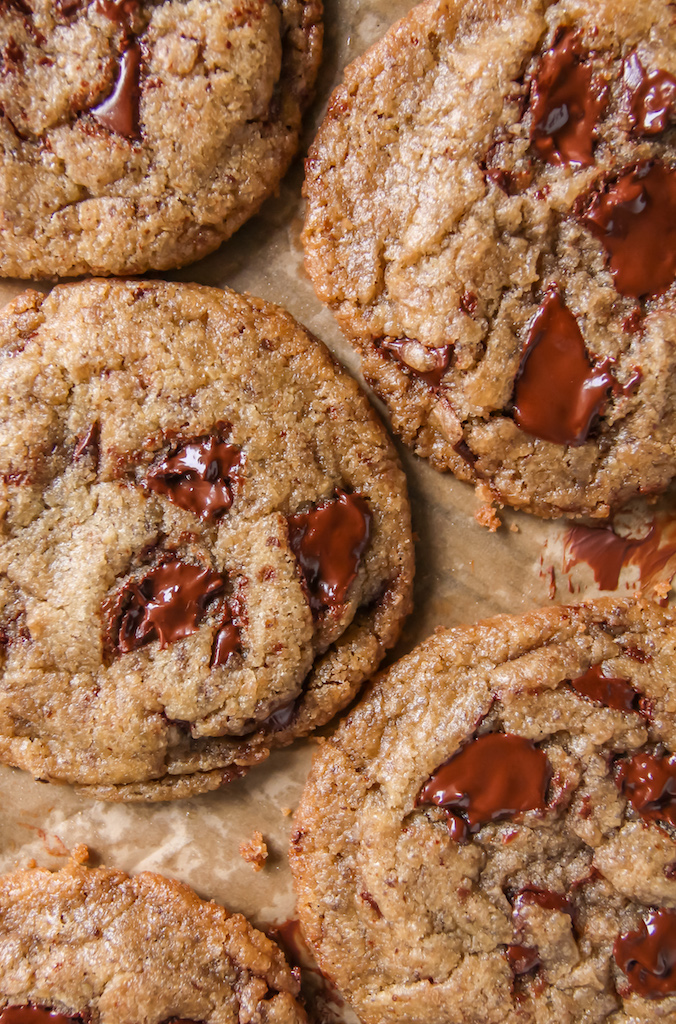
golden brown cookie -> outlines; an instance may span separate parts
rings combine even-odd
[[[344,83],[335,92],[306,164],[305,260],[316,289],[361,352],[364,375],[389,406],[394,428],[419,455],[490,491],[496,500],[543,515],[601,515],[638,494],[661,491],[674,476],[676,363],[676,29],[668,0],[596,0],[583,4],[568,0],[426,0],[346,70]]]
[[[296,817],[290,852],[301,923],[323,972],[333,979],[365,1024],[644,1024],[676,1020],[676,686],[673,668],[676,633],[675,612],[627,601],[606,600],[577,607],[555,607],[517,617],[507,616],[439,632],[385,672],[318,753]]]
[[[302,112],[312,91],[321,51],[321,0],[44,0],[20,0],[3,4],[0,13],[0,275],[28,278],[87,274],[124,274],[182,266],[209,253],[240,226],[276,188],[296,149]]]
[[[37,867],[3,876],[0,881],[0,1024],[120,1024],[129,1020],[141,1024],[306,1024],[307,1016],[297,1001],[301,984],[276,945],[238,914],[230,914],[218,904],[199,899],[189,887],[148,871],[133,877],[103,867],[92,870],[73,864],[55,873]]]
[[[405,481],[395,451],[363,394],[316,340],[279,307],[227,291],[163,282],[102,280],[57,287],[47,296],[27,291],[0,316],[0,466],[2,517],[0,548],[0,758],[41,778],[78,783],[87,793],[109,799],[167,799],[212,789],[265,758],[270,750],[325,723],[352,698],[397,638],[411,600],[413,552]]]

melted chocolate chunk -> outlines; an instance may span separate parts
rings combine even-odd
[[[38,1006],[25,1005],[23,1006],[8,1006],[0,1012],[0,1024],[71,1024],[75,1022],[82,1024],[83,1018],[78,1015],[66,1015]]]
[[[588,167],[593,164],[593,134],[597,121],[607,104],[608,90],[604,83],[592,79],[592,65],[583,59],[588,54],[583,49],[578,35],[571,29],[558,29],[552,48],[543,55],[531,84],[531,106],[532,123],[530,136],[533,149],[542,160],[554,165],[575,164]]]
[[[306,512],[297,513],[288,517],[290,545],[299,563],[308,590],[311,607],[316,614],[326,608],[337,609],[344,603],[349,588],[356,576],[362,556],[369,542],[372,515],[367,502],[363,497],[336,489],[336,498],[322,502]]]
[[[613,677],[604,675],[600,665],[594,665],[580,677],[570,680],[571,687],[580,695],[610,708],[623,711],[638,711],[641,694],[632,687],[629,679],[622,677]]]
[[[520,945],[508,945],[505,951],[505,955],[511,969],[515,975],[521,975],[526,974],[536,969],[540,964],[539,953],[537,947],[528,947]]]
[[[515,906],[522,904],[534,904],[548,910],[553,910],[572,915],[572,906],[568,897],[550,890],[543,889],[535,886],[526,886],[517,892],[514,899]]]
[[[91,113],[98,123],[113,132],[132,140],[139,138],[140,69],[141,55],[139,43],[134,41],[129,44],[120,57],[118,78],[110,95],[99,105],[91,109]]]
[[[544,810],[546,805],[546,792],[552,773],[546,754],[527,739],[511,734],[489,733],[472,740],[437,770],[422,788],[416,801],[417,805],[432,804],[448,808],[450,815],[464,823],[469,832],[475,832],[486,823],[503,819],[528,810]],[[458,820],[448,820],[453,838],[464,839]]]
[[[638,995],[648,999],[660,999],[676,993],[676,911],[664,909],[649,912],[637,930],[619,935],[615,941],[613,949],[614,957],[619,967],[627,976],[630,989]]]
[[[74,460],[78,460],[88,455],[98,462],[100,433],[100,426],[98,421],[94,421],[89,428],[84,436],[78,440],[73,452],[73,456]]]
[[[233,499],[233,486],[239,479],[239,471],[243,463],[243,456],[239,448],[211,436],[206,436],[186,444],[171,456],[166,458],[151,468],[146,477],[146,485],[151,490],[165,495],[180,508],[192,512],[203,520],[212,520],[220,516],[231,507]]]
[[[608,265],[618,293],[637,298],[660,294],[668,289],[676,277],[676,169],[668,167],[659,160],[640,162],[621,171],[615,178],[606,181],[582,198],[577,208],[578,218],[603,245],[608,255]]]
[[[632,123],[632,132],[637,135],[655,135],[665,130],[669,122],[676,117],[676,79],[668,72],[658,69],[647,74],[635,50],[626,59],[623,64],[623,77],[629,99],[630,119]]]
[[[140,4],[139,0],[95,0],[95,7],[97,11],[119,26],[130,32],[133,21],[138,15]]]
[[[232,656],[241,650],[241,645],[239,629],[227,612],[215,637],[212,650],[211,667],[220,667],[226,665]]]
[[[551,287],[534,318],[516,379],[513,398],[514,418],[518,426],[528,434],[557,444],[577,446],[585,442],[596,419],[601,413],[613,380],[604,363],[595,367],[590,360],[576,319],[564,303],[557,288]]]
[[[417,377],[432,387],[438,387],[450,363],[452,345],[426,349],[418,342],[408,338],[395,339],[383,338],[380,342],[382,348]],[[419,365],[413,365],[408,360],[412,349],[419,360]]]
[[[162,649],[177,640],[195,633],[204,614],[207,604],[223,590],[224,580],[222,576],[203,566],[186,563],[176,558],[171,558],[148,572],[141,580],[128,582],[118,594],[112,606],[111,632],[115,653],[127,653],[157,639]]]
[[[676,755],[661,755],[651,754],[645,751],[640,752],[617,763],[615,779],[617,786],[626,796],[630,804],[641,817],[648,821],[663,822],[676,826]]]

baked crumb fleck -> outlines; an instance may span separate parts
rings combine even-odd
[[[240,855],[246,862],[252,865],[253,869],[257,872],[263,868],[268,856],[268,849],[261,832],[256,830],[249,841],[242,842],[240,846]]]
[[[498,528],[502,525],[501,521],[495,509],[490,505],[482,505],[474,514],[475,520],[482,526],[488,529],[491,533],[496,532]]]

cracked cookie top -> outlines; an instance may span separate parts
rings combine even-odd
[[[405,481],[393,449],[367,400],[321,345],[277,306],[200,286],[141,281],[95,281],[57,287],[46,297],[30,291],[14,301],[0,317],[2,396],[0,474],[2,521],[0,548],[0,757],[43,778],[71,781],[102,797],[162,799],[212,788],[265,757],[271,744],[282,744],[326,721],[349,701],[395,640],[410,603],[413,555]]]
[[[674,476],[676,299],[676,40],[672,8],[665,0],[577,3],[567,0],[456,1],[427,0],[346,70],[306,162],[307,212],[303,236],[309,273],[318,292],[361,351],[364,374],[388,404],[396,432],[437,467],[489,488],[496,499],[539,515],[606,515],[633,496],[663,490]]]
[[[105,868],[89,869],[73,863],[57,872],[36,868],[14,872],[0,879],[0,942],[4,951],[0,971],[0,1023],[7,1024],[117,1024],[122,1020],[164,1024],[219,1024],[226,1021],[264,1021],[270,1024],[305,1024],[307,1016],[297,1001],[301,984],[277,946],[239,914],[229,914],[222,906],[202,900],[185,885],[147,871],[133,877]]]
[[[383,674],[317,755],[296,817],[290,852],[302,926],[323,971],[336,982],[365,1024],[530,1024],[672,1021],[676,1013],[676,729],[673,674],[676,616],[655,606],[607,600],[576,607],[558,607],[439,632]]]
[[[315,0],[27,0],[6,0],[0,7],[0,274],[24,278],[54,275],[123,274],[178,267],[209,253],[234,232],[276,187],[296,149],[301,115],[313,87],[321,49],[321,1]]]

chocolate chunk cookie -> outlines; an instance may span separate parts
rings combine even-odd
[[[253,214],[276,187],[296,150],[301,116],[313,86],[321,50],[321,0],[73,0],[7,0],[0,7],[0,274],[25,278],[52,275],[121,274],[179,267],[211,252]]]
[[[673,665],[676,645],[676,614],[654,606],[608,600],[577,607],[558,607],[439,632],[386,672],[318,754],[296,817],[291,852],[301,923],[324,972],[334,979],[365,1024],[586,1024],[672,1021],[676,1019],[676,693]]]
[[[676,23],[668,0],[596,0],[592,3],[540,0],[427,0],[346,71],[307,160],[306,264],[317,291],[361,351],[364,374],[389,406],[394,427],[406,442],[436,466],[489,489],[496,500],[545,516],[602,516],[637,494],[662,491],[674,476],[676,419]]]
[[[0,758],[45,779],[70,781],[105,799],[165,799],[213,789],[266,757],[271,745],[281,745],[327,721],[350,700],[396,639],[410,605],[413,555],[405,480],[392,446],[366,399],[320,344],[278,307],[228,291],[162,282],[97,280],[19,296],[0,316],[0,469],[2,520],[0,548]]]
[[[301,985],[276,945],[238,914],[231,915],[216,903],[203,901],[187,886],[147,871],[134,877],[103,868],[92,870],[74,864],[55,873],[36,868],[16,872],[0,878],[0,1024],[119,1024],[124,1021],[152,1024],[216,1024],[232,1021],[273,1024],[304,1024],[308,1018],[296,999]]]

